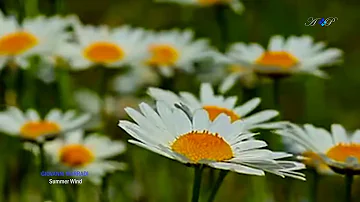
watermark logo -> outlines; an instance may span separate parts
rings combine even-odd
[[[326,26],[330,26],[333,23],[339,19],[336,17],[329,17],[325,19],[326,18],[318,18],[310,17],[307,19],[307,23],[305,23],[305,26],[315,26],[317,24],[321,25],[322,27]]]

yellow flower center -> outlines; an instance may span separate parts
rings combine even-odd
[[[267,66],[275,66],[285,68],[287,69],[292,67],[298,63],[298,59],[294,56],[284,51],[266,51],[268,52],[264,52],[256,61],[257,64]]]
[[[328,157],[336,161],[342,162],[346,162],[349,157],[353,157],[356,158],[360,163],[360,144],[356,143],[340,143],[333,147],[328,150],[326,154]]]
[[[107,42],[97,42],[90,45],[84,49],[84,56],[89,60],[95,63],[109,64],[120,60],[123,59],[125,54],[123,50],[117,45],[113,43]]]
[[[221,4],[228,3],[232,0],[198,0],[199,4],[201,5],[208,6],[206,5],[210,5]]]
[[[329,171],[331,170],[324,161],[319,155],[313,152],[309,151],[302,153],[302,156],[306,157],[307,159],[304,160],[303,163],[311,167],[316,168],[321,171],[325,171],[323,172]]]
[[[47,121],[33,121],[25,123],[21,128],[20,131],[21,136],[25,138],[31,139],[35,139],[39,137],[44,135],[55,134],[59,133],[61,130],[60,126],[56,123],[51,122]]]
[[[147,61],[148,65],[155,66],[174,66],[179,57],[179,53],[176,49],[176,48],[170,45],[162,44],[158,44],[160,45],[151,45],[149,48],[149,50],[151,54],[151,58]]]
[[[0,37],[0,55],[17,55],[22,53],[32,48],[38,44],[38,40],[35,36],[30,33],[23,31],[19,31],[17,32],[11,33],[4,36]]]
[[[226,108],[219,107],[215,106],[204,106],[203,109],[207,111],[209,116],[209,119],[212,121],[214,121],[219,114],[223,113],[227,115],[231,118],[231,122],[233,122],[240,119],[240,116],[238,115],[234,112],[233,111]]]
[[[179,137],[172,143],[171,148],[173,151],[183,155],[184,156],[194,163],[198,163],[201,160],[206,160],[221,161],[228,160],[233,158],[233,153],[231,148],[229,144],[221,137],[217,134],[213,134],[206,131],[192,131]]]
[[[60,153],[60,162],[70,167],[81,167],[93,161],[94,159],[94,154],[86,147],[80,144],[71,144],[65,146],[61,148]]]

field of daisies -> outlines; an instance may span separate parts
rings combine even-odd
[[[358,22],[359,1],[330,0],[325,2],[279,0],[275,1],[257,0],[250,1],[230,0],[112,0],[105,1],[84,0],[0,0],[0,197],[3,202],[258,202],[360,202],[360,133],[359,58],[360,50]],[[325,26],[307,26],[309,17],[321,18],[335,17],[339,20]],[[82,184],[61,184],[63,179],[82,179]],[[85,176],[56,176],[62,172],[67,173],[81,171]]]

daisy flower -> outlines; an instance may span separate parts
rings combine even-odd
[[[146,56],[146,52],[142,46],[142,40],[145,32],[141,29],[136,29],[129,26],[123,26],[116,28],[111,28],[104,25],[100,26],[82,25],[81,22],[77,22],[74,27],[74,31],[76,39],[76,42],[68,43],[62,46],[62,49],[58,50],[58,54],[64,58],[69,62],[71,67],[75,70],[82,70],[95,65],[101,65],[113,68],[132,64],[136,61],[141,60]]]
[[[227,53],[229,59],[238,64],[241,65],[241,68],[246,68],[259,74],[274,76],[284,76],[299,73],[306,73],[315,75],[321,77],[327,77],[326,73],[320,70],[319,67],[333,64],[341,58],[342,54],[341,50],[334,48],[325,49],[325,43],[323,42],[314,43],[313,39],[309,36],[291,36],[287,39],[281,36],[273,36],[270,40],[267,50],[260,45],[255,43],[247,45],[244,43],[236,43],[232,45]],[[234,78],[236,74],[240,74],[245,71],[236,71],[239,69],[234,69],[231,77]]]
[[[106,174],[118,170],[123,170],[127,167],[124,163],[108,160],[107,159],[123,153],[126,149],[126,145],[120,141],[115,141],[111,140],[107,137],[94,133],[84,137],[84,133],[81,129],[64,134],[64,140],[58,139],[45,144],[45,151],[51,157],[53,165],[58,165],[68,172],[77,171],[88,171],[88,179],[95,184],[101,184],[102,177]]]
[[[290,124],[288,129],[282,129],[275,132],[290,139],[291,140],[286,142],[293,152],[299,153],[303,157],[305,163],[310,166],[316,168],[319,173],[332,173],[330,168],[336,172],[342,173],[347,172],[355,172],[360,173],[360,130],[356,130],[353,134],[348,133],[341,125],[337,124],[331,125],[331,131],[329,132],[322,128],[313,127],[315,126],[306,123],[303,128],[302,128],[294,124]]]
[[[27,68],[29,65],[27,59],[32,56],[47,56],[52,54],[59,42],[61,40],[67,37],[65,30],[66,27],[72,23],[68,18],[61,18],[58,16],[51,18],[47,18],[43,16],[24,20],[23,24],[20,26],[14,17],[10,16],[4,16],[0,14],[0,69],[2,69],[9,60],[23,68]]]
[[[229,116],[232,122],[239,120],[241,120],[245,123],[248,130],[256,128],[274,128],[283,127],[284,122],[280,122],[264,123],[267,121],[275,117],[279,114],[276,110],[265,110],[257,113],[250,116],[246,116],[252,111],[260,104],[261,100],[260,98],[254,98],[239,106],[236,106],[237,98],[236,96],[226,97],[219,95],[215,95],[214,91],[212,87],[209,83],[202,83],[200,89],[200,99],[197,98],[192,94],[188,92],[180,92],[178,95],[170,91],[151,87],[148,91],[149,95],[156,100],[166,101],[168,104],[172,106],[177,103],[181,103],[188,107],[192,113],[199,109],[203,109],[207,111],[211,120],[215,120],[219,115],[223,113]]]
[[[77,129],[83,126],[86,122],[90,120],[90,114],[76,115],[75,111],[71,110],[63,112],[57,109],[53,109],[44,117],[46,118],[41,118],[38,112],[33,109],[30,109],[25,112],[20,111],[17,107],[10,107],[5,111],[0,113],[0,131],[8,134],[18,136],[23,139],[34,142],[40,143],[48,139],[52,139],[58,135],[71,130]]]
[[[182,70],[188,72],[192,72],[194,69],[194,62],[197,62],[206,58],[216,57],[219,56],[217,52],[211,49],[207,40],[204,39],[194,40],[194,32],[190,30],[181,31],[177,30],[173,30],[169,31],[163,31],[156,33],[149,33],[146,41],[148,53],[149,57],[144,61],[145,65],[156,68],[163,75],[169,77],[173,76],[175,69]]]
[[[244,11],[244,7],[242,3],[238,0],[155,0],[158,2],[169,2],[181,4],[186,5],[190,5],[204,7],[222,5],[227,5],[235,12],[239,14],[240,14]]]
[[[185,164],[191,164],[193,165],[204,164],[214,168],[232,171],[245,174],[264,176],[264,170],[284,177],[289,176],[304,179],[302,174],[294,171],[305,168],[303,164],[290,161],[280,161],[274,160],[284,157],[284,153],[277,153],[263,148],[267,146],[266,142],[259,140],[248,140],[256,134],[254,133],[246,133],[244,122],[239,120],[232,122],[230,117],[225,114],[221,114],[214,121],[210,118],[206,110],[202,109],[197,110],[194,114],[188,114],[181,109],[172,107],[163,102],[159,101],[156,104],[156,111],[146,104],[142,102],[139,106],[140,112],[130,108],[125,109],[127,113],[136,123],[123,120],[119,120],[119,126],[137,140],[129,140],[129,142],[138,146]]]

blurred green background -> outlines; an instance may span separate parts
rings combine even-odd
[[[253,0],[243,1],[246,9],[243,15],[236,15],[231,9],[226,10],[226,24],[218,25],[215,8],[201,8],[185,7],[175,4],[158,4],[148,0],[68,0],[64,2],[65,13],[78,15],[84,23],[117,25],[128,24],[149,29],[192,28],[198,37],[205,37],[210,39],[213,45],[223,50],[226,45],[222,40],[224,34],[228,44],[239,41],[260,43],[266,47],[269,37],[276,34],[287,36],[308,34],[318,41],[326,41],[330,47],[341,48],[344,52],[344,62],[340,65],[326,68],[332,79],[324,80],[308,76],[295,76],[281,81],[280,89],[280,103],[281,119],[299,123],[310,123],[327,128],[333,123],[340,123],[351,131],[360,128],[360,69],[359,65],[360,47],[360,29],[358,25],[360,5],[359,0],[331,0],[323,1],[301,0]],[[180,202],[189,201],[193,174],[192,169],[137,147],[129,145],[129,151],[118,159],[129,164],[129,171],[116,173],[110,177],[112,202]],[[32,155],[21,150],[21,145],[16,138],[1,135],[0,140],[0,196],[4,196],[3,202],[39,202],[40,182],[39,174]],[[257,202],[264,194],[264,188],[255,184],[253,179],[259,177],[252,177],[231,173],[225,180],[215,201],[238,202]],[[307,200],[311,175],[307,182],[281,178],[268,174],[266,178],[268,182],[266,198],[275,202],[302,202]],[[335,202],[342,201],[344,192],[343,179],[338,176],[322,176],[318,193],[318,202]],[[44,113],[51,108],[59,106],[56,96],[56,84],[46,85],[39,81],[36,85],[41,90],[36,93],[38,109]],[[265,81],[252,92],[263,99],[261,108],[273,108],[274,104],[272,100],[273,84]],[[175,91],[188,90],[198,94],[198,82],[190,75],[181,75],[176,79]],[[96,201],[100,194],[98,188],[87,184],[81,185],[79,202],[89,202]],[[89,77],[97,79],[95,70],[90,70],[84,74],[77,73],[72,76],[76,87],[88,86],[95,88]],[[304,25],[309,17],[331,17],[339,17],[331,26],[325,27],[318,26],[308,27]],[[117,119],[111,117],[107,123],[112,138],[125,140],[130,137],[117,127]],[[0,0],[11,14],[21,0]],[[355,179],[353,192],[354,202],[360,201],[360,180]],[[63,201],[62,195],[67,187],[60,185],[53,185],[59,201]],[[40,12],[48,13],[51,8],[49,1],[39,1]],[[241,100],[243,92],[239,83],[229,94],[237,94]],[[204,176],[203,191],[207,190],[209,178]],[[144,92],[140,92],[138,96],[144,96]],[[20,187],[24,195],[20,197]],[[18,87],[26,90],[27,86]],[[29,3],[33,0],[26,0],[25,3]],[[195,81],[186,82],[189,78]],[[208,169],[204,175],[208,177]]]

